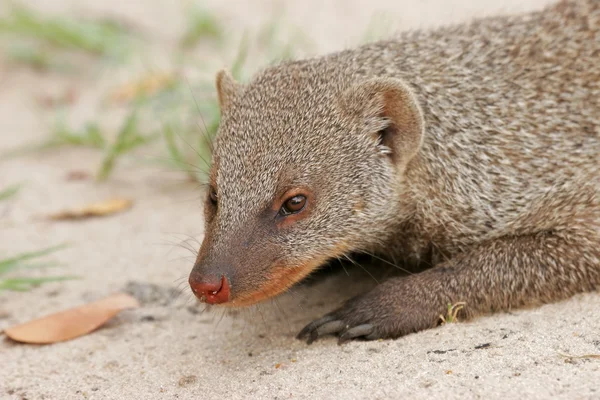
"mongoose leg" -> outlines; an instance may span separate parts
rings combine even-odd
[[[381,284],[366,294],[351,299],[339,309],[306,326],[298,336],[311,342],[322,335],[337,334],[341,342],[356,338],[368,339],[393,338],[433,327],[439,324],[441,315],[445,315],[449,303],[465,302],[466,305],[459,315],[464,319],[485,313],[564,299],[576,293],[600,287],[600,232],[591,229],[577,232],[545,232],[534,235],[502,238],[478,245],[472,249],[419,274],[406,277],[393,278]]]

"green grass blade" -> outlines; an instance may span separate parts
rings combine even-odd
[[[27,263],[19,264],[18,268],[21,270],[44,269],[49,268],[54,268],[62,265],[61,263],[55,262],[50,263],[46,262],[42,263]]]
[[[166,124],[163,128],[163,137],[165,141],[167,148],[168,153],[171,158],[175,163],[180,164],[185,163],[185,158],[179,149],[175,140],[175,135],[172,127],[170,124]]]
[[[137,124],[137,115],[136,111],[132,111],[128,116],[120,130],[113,144],[107,148],[105,156],[102,162],[97,175],[97,180],[102,181],[106,180],[109,177],[113,170],[117,159],[124,151],[125,143],[129,140],[129,136],[134,135]]]
[[[145,145],[157,139],[160,135],[158,132],[153,134],[149,134],[145,136],[137,135],[133,137],[121,146],[120,150],[120,154],[126,153],[131,151],[138,147]]]
[[[63,124],[59,124],[55,129],[53,133],[53,138],[46,142],[45,147],[50,148],[64,145],[83,146],[95,148],[101,148],[105,147],[105,140],[97,124],[89,123],[80,131],[76,131],[72,130]]]
[[[22,184],[16,184],[7,187],[1,190],[0,191],[0,201],[6,200],[14,196],[18,193],[22,186]]]
[[[125,121],[116,138],[114,144],[108,148],[97,174],[97,180],[101,181],[105,180],[109,177],[113,170],[117,159],[124,154],[129,152],[158,138],[160,135],[159,133],[146,135],[141,135],[138,131],[137,114],[137,110],[133,110]]]
[[[106,144],[104,137],[98,125],[94,123],[88,123],[85,128],[84,133],[84,142],[89,145],[93,147],[100,148],[104,148]]]
[[[247,58],[249,51],[249,34],[246,29],[240,41],[237,54],[233,62],[231,69],[231,74],[235,79],[240,81],[243,80],[243,68]]]
[[[13,9],[9,16],[0,20],[0,33],[9,34],[20,37],[28,37],[59,48],[77,50],[100,55],[116,55],[124,52],[126,41],[126,35],[124,29],[113,23],[105,22],[85,21],[63,18],[48,18],[30,9],[23,7],[18,7]]]
[[[77,279],[80,277],[70,276],[57,276],[55,277],[29,278],[13,278],[0,280],[0,290],[26,291],[36,286],[51,282],[56,282]]]
[[[0,275],[6,274],[8,271],[13,270],[20,267],[23,262],[33,259],[39,258],[44,256],[55,252],[68,246],[65,244],[55,246],[51,247],[37,251],[29,252],[22,253],[8,259],[0,260]]]
[[[49,51],[38,46],[13,46],[6,53],[7,57],[11,62],[30,66],[35,69],[44,71],[50,69],[55,65]]]
[[[123,146],[135,136],[137,131],[137,111],[135,110],[129,114],[122,127],[119,132],[115,141],[115,148],[118,153],[122,146]]]
[[[194,47],[201,39],[208,38],[218,40],[222,39],[223,32],[222,28],[216,19],[214,15],[209,14],[206,10],[196,9],[191,12],[186,32],[181,40],[181,46],[187,48]]]

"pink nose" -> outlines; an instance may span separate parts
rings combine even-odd
[[[203,302],[210,304],[216,304],[228,302],[230,295],[230,286],[227,279],[224,275],[219,278],[215,276],[209,276],[201,277],[191,273],[189,280],[189,284],[195,296]]]

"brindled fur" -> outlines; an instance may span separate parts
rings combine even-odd
[[[527,15],[495,17],[429,31],[405,32],[399,37],[312,59],[287,62],[266,68],[246,84],[236,83],[226,74],[221,74],[218,82],[223,116],[216,141],[211,183],[219,195],[218,209],[207,211],[207,235],[195,271],[216,273],[225,263],[232,280],[233,306],[238,298],[259,300],[278,293],[329,259],[356,252],[372,252],[411,265],[432,266],[421,273],[391,279],[309,326],[302,333],[312,338],[329,333],[338,333],[342,339],[395,337],[435,326],[449,303],[464,301],[466,316],[563,299],[600,286],[600,0],[568,0]],[[314,192],[312,214],[286,229],[269,228],[263,216],[282,188],[289,186],[307,187]],[[390,146],[378,134],[395,121],[400,119]],[[302,273],[286,275],[285,271],[300,268]],[[389,116],[395,109],[408,118]],[[414,99],[415,107],[403,110]]]

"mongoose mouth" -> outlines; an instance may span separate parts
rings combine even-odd
[[[267,283],[252,291],[244,292],[234,296],[230,302],[222,304],[225,306],[238,307],[249,306],[269,299],[278,295],[284,292],[302,280],[315,270],[322,266],[330,259],[346,253],[348,250],[348,243],[344,242],[339,244],[333,249],[329,255],[321,255],[302,265],[296,266],[291,266],[281,265],[273,267],[271,273],[266,280]]]
[[[284,292],[304,278],[317,268],[324,263],[325,259],[320,258],[301,266],[292,267],[286,266],[279,266],[273,269],[273,272],[265,279],[266,283],[254,289],[233,294],[231,289],[235,286],[234,282],[230,285],[227,278],[223,275],[220,288],[216,288],[216,285],[209,288],[213,291],[207,292],[204,286],[198,287],[198,285],[192,282],[194,278],[190,277],[190,285],[194,293],[200,300],[209,304],[217,304],[228,307],[241,307],[250,306],[274,297]]]
[[[296,283],[300,281],[314,270],[314,267],[310,266],[307,266],[291,268],[281,268],[274,271],[268,279],[266,284],[261,286],[254,291],[247,293],[241,294],[238,298],[234,299],[229,303],[223,305],[239,307],[252,305],[269,299],[283,293]]]

